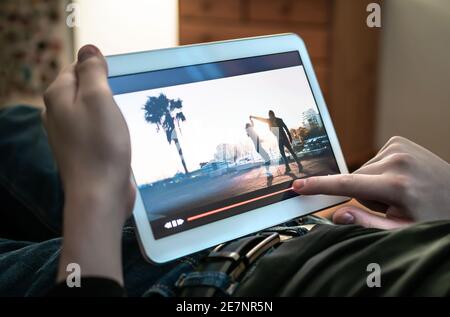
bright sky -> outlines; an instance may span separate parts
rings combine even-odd
[[[318,111],[302,65],[287,68],[214,80],[125,94],[115,96],[116,101],[121,109],[128,124],[131,136],[132,150],[132,166],[138,186],[173,176],[178,172],[184,171],[174,142],[170,146],[162,129],[158,134],[155,125],[145,122],[143,106],[149,96],[157,96],[162,92],[170,99],[180,99],[184,102],[182,110],[187,120],[181,123],[181,132],[178,133],[188,170],[197,170],[201,162],[208,162],[213,160],[217,145],[222,143],[241,144],[251,141],[245,130],[245,125],[249,120],[250,115],[268,118],[268,111],[273,110],[277,116],[283,119],[289,128],[298,128],[302,122],[302,113],[310,108]],[[266,124],[259,124],[254,128],[268,138],[272,137]]]

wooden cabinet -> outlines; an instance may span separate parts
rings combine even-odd
[[[242,20],[241,0],[192,0],[185,1],[181,0],[179,3],[180,17],[192,17],[202,19],[213,19],[217,18],[221,19],[225,19],[236,22]]]
[[[179,31],[180,45],[254,36],[290,32],[298,33],[305,41],[337,131],[348,164],[351,169],[356,168],[374,154],[374,115],[378,36],[379,30],[366,27],[366,7],[370,0],[179,0]]]
[[[283,23],[295,23],[297,22],[326,24],[330,19],[331,8],[328,0],[304,0],[300,1],[286,0],[249,0],[249,19],[256,21],[269,21]]]

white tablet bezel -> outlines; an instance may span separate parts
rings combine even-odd
[[[294,51],[298,51],[332,147],[339,169],[341,173],[349,173],[331,120],[305,45],[302,39],[293,33],[276,35],[202,44],[112,56],[107,57],[110,77],[213,62]],[[275,225],[349,200],[345,197],[317,196],[299,196],[259,208],[228,218],[156,240],[153,235],[140,193],[138,189],[133,214],[141,247],[146,258],[152,262],[163,263],[216,245]]]

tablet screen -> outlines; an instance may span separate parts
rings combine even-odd
[[[124,116],[130,130],[132,151],[132,169],[155,239],[161,238],[297,196],[292,190],[293,180],[314,175],[337,174],[339,170],[324,126],[298,52],[282,53],[209,63],[114,77],[109,78],[116,101]]]

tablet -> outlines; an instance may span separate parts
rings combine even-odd
[[[109,82],[115,99],[128,125],[131,138],[133,175],[137,190],[133,215],[143,253],[148,260],[158,263],[166,262],[346,201],[345,197],[316,196],[300,197],[291,189],[294,179],[347,172],[346,164],[304,43],[296,34],[277,35],[187,46],[106,57],[109,68]]]

